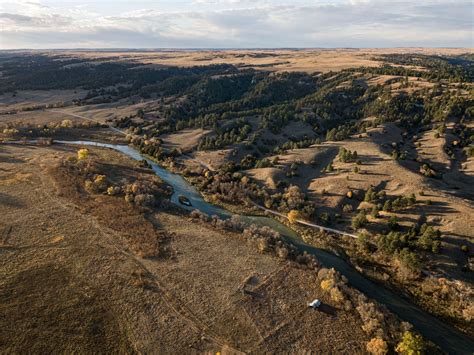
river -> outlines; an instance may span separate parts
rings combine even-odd
[[[274,229],[300,249],[314,255],[326,267],[335,269],[347,278],[350,285],[361,291],[369,297],[384,305],[401,319],[411,323],[423,336],[439,346],[445,351],[451,354],[474,354],[474,340],[441,320],[431,315],[412,303],[406,298],[366,278],[341,258],[333,254],[307,244],[292,230],[285,225],[269,217],[251,216],[240,216],[245,223],[254,223],[261,226],[268,226]],[[228,211],[205,201],[197,190],[181,176],[164,169],[149,159],[143,156],[135,149],[129,146],[93,142],[89,141],[54,141],[58,143],[103,147],[116,150],[136,160],[146,159],[150,164],[154,172],[174,189],[171,201],[183,208],[190,210],[197,209],[209,215],[216,215],[222,218],[228,218],[233,214]],[[191,201],[192,207],[185,206],[179,203],[178,195],[184,195]]]

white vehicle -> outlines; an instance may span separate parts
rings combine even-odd
[[[318,299],[313,300],[312,302],[308,303],[308,307],[310,307],[314,309],[316,309],[320,307],[321,303],[322,302]]]

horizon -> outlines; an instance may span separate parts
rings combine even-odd
[[[421,50],[438,49],[465,49],[469,51],[473,51],[474,47],[446,46],[414,46],[410,47],[406,46],[395,46],[391,47],[240,47],[214,47],[190,47],[186,48],[174,47],[119,47],[112,48],[102,47],[93,48],[95,47],[59,48],[22,48],[0,49],[0,52],[23,51],[87,51],[106,52],[127,51],[140,52],[144,51],[149,52],[164,52],[187,51],[286,51],[325,50],[329,51],[334,50],[379,50],[402,49],[413,50],[417,49]]]

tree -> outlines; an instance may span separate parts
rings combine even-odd
[[[379,213],[379,209],[378,209],[377,205],[374,205],[371,211],[371,215],[373,218],[377,218]]]
[[[397,345],[396,349],[397,353],[401,354],[412,355],[419,355],[423,354],[425,346],[423,339],[418,335],[414,335],[411,331],[407,331],[403,334],[402,341]]]
[[[355,216],[352,220],[352,224],[351,224],[353,229],[358,229],[364,226],[367,222],[366,216],[364,211],[360,211],[357,216]]]
[[[369,251],[369,240],[368,236],[364,233],[362,233],[358,235],[357,242],[356,242],[360,250],[366,252],[364,251]]]

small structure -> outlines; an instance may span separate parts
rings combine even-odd
[[[322,302],[318,299],[313,300],[312,302],[308,303],[308,307],[310,307],[314,309],[318,309],[320,307],[321,303]]]

